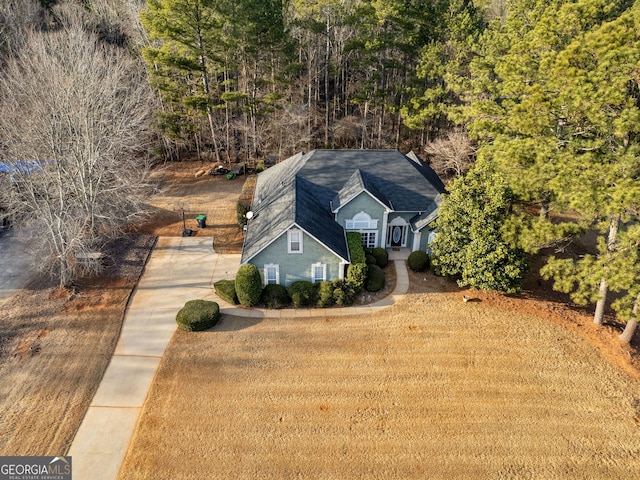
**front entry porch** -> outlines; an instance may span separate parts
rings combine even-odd
[[[407,260],[412,250],[408,248],[399,248],[393,247],[395,248],[388,248],[386,249],[388,253],[389,257],[389,261],[400,260]]]

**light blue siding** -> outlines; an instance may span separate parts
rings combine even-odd
[[[420,241],[420,250],[425,251],[429,253],[427,249],[427,245],[429,237],[432,231],[432,229],[427,226],[421,230],[422,233]]]
[[[293,282],[299,280],[312,281],[312,264],[317,263],[327,264],[326,270],[327,280],[339,279],[341,266],[341,259],[334,253],[312,237],[303,232],[302,253],[288,253],[288,246],[287,231],[285,231],[272,243],[248,262],[258,266],[264,281],[264,264],[277,264],[279,268],[279,276],[280,284],[288,287]]]
[[[353,219],[354,216],[361,212],[365,212],[370,216],[372,220],[378,220],[377,229],[366,229],[369,230],[377,230],[377,246],[384,246],[380,244],[382,237],[383,220],[385,209],[383,205],[373,198],[366,192],[362,192],[345,205],[338,211],[336,221],[345,229],[345,221]]]

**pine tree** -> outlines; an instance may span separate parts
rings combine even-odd
[[[141,21],[154,44],[143,49],[143,55],[147,63],[152,85],[157,88],[165,102],[165,109],[161,115],[163,127],[178,136],[194,131],[195,125],[193,119],[203,115],[207,116],[211,138],[215,151],[218,152],[218,135],[214,122],[214,107],[219,101],[219,92],[216,78],[222,68],[218,59],[223,46],[219,40],[222,24],[218,8],[219,2],[212,0],[148,0],[146,10],[141,13]]]

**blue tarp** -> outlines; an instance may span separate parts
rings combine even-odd
[[[19,160],[21,161],[0,162],[0,172],[11,174],[17,173],[28,174],[32,173],[36,171],[41,171],[45,162],[43,161],[23,160],[25,161]]]

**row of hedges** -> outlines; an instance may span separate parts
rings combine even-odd
[[[346,306],[351,305],[356,295],[366,288],[370,292],[377,292],[384,287],[385,278],[382,269],[375,264],[350,264],[345,280],[325,281],[314,284],[307,281],[295,281],[288,289],[281,285],[271,284],[263,288],[260,273],[257,267],[252,264],[242,265],[239,269],[235,280],[221,280],[214,284],[215,292],[224,300],[235,305],[239,304],[249,307],[262,304],[269,308],[277,309],[292,305],[297,308],[315,306],[325,308],[333,305]]]
[[[314,284],[307,281],[295,281],[288,289],[281,285],[271,284],[263,288],[261,275],[257,267],[252,264],[242,265],[239,269],[235,280],[221,280],[214,284],[215,291],[223,299],[232,304],[240,304],[251,307],[261,303],[268,308],[277,309],[292,305],[297,308],[315,306],[323,308],[334,305],[343,306],[351,305],[356,295],[365,289],[370,292],[376,292],[384,288],[385,278],[382,268],[389,262],[387,252],[383,249],[374,249],[366,253],[361,247],[364,262],[354,263],[349,266],[345,280],[325,281]],[[212,327],[220,317],[218,303],[201,300],[195,300],[186,303],[176,316],[176,320],[180,329],[192,331],[203,330]],[[421,271],[429,267],[429,256],[423,251],[413,251],[407,261],[409,268],[415,271]]]

